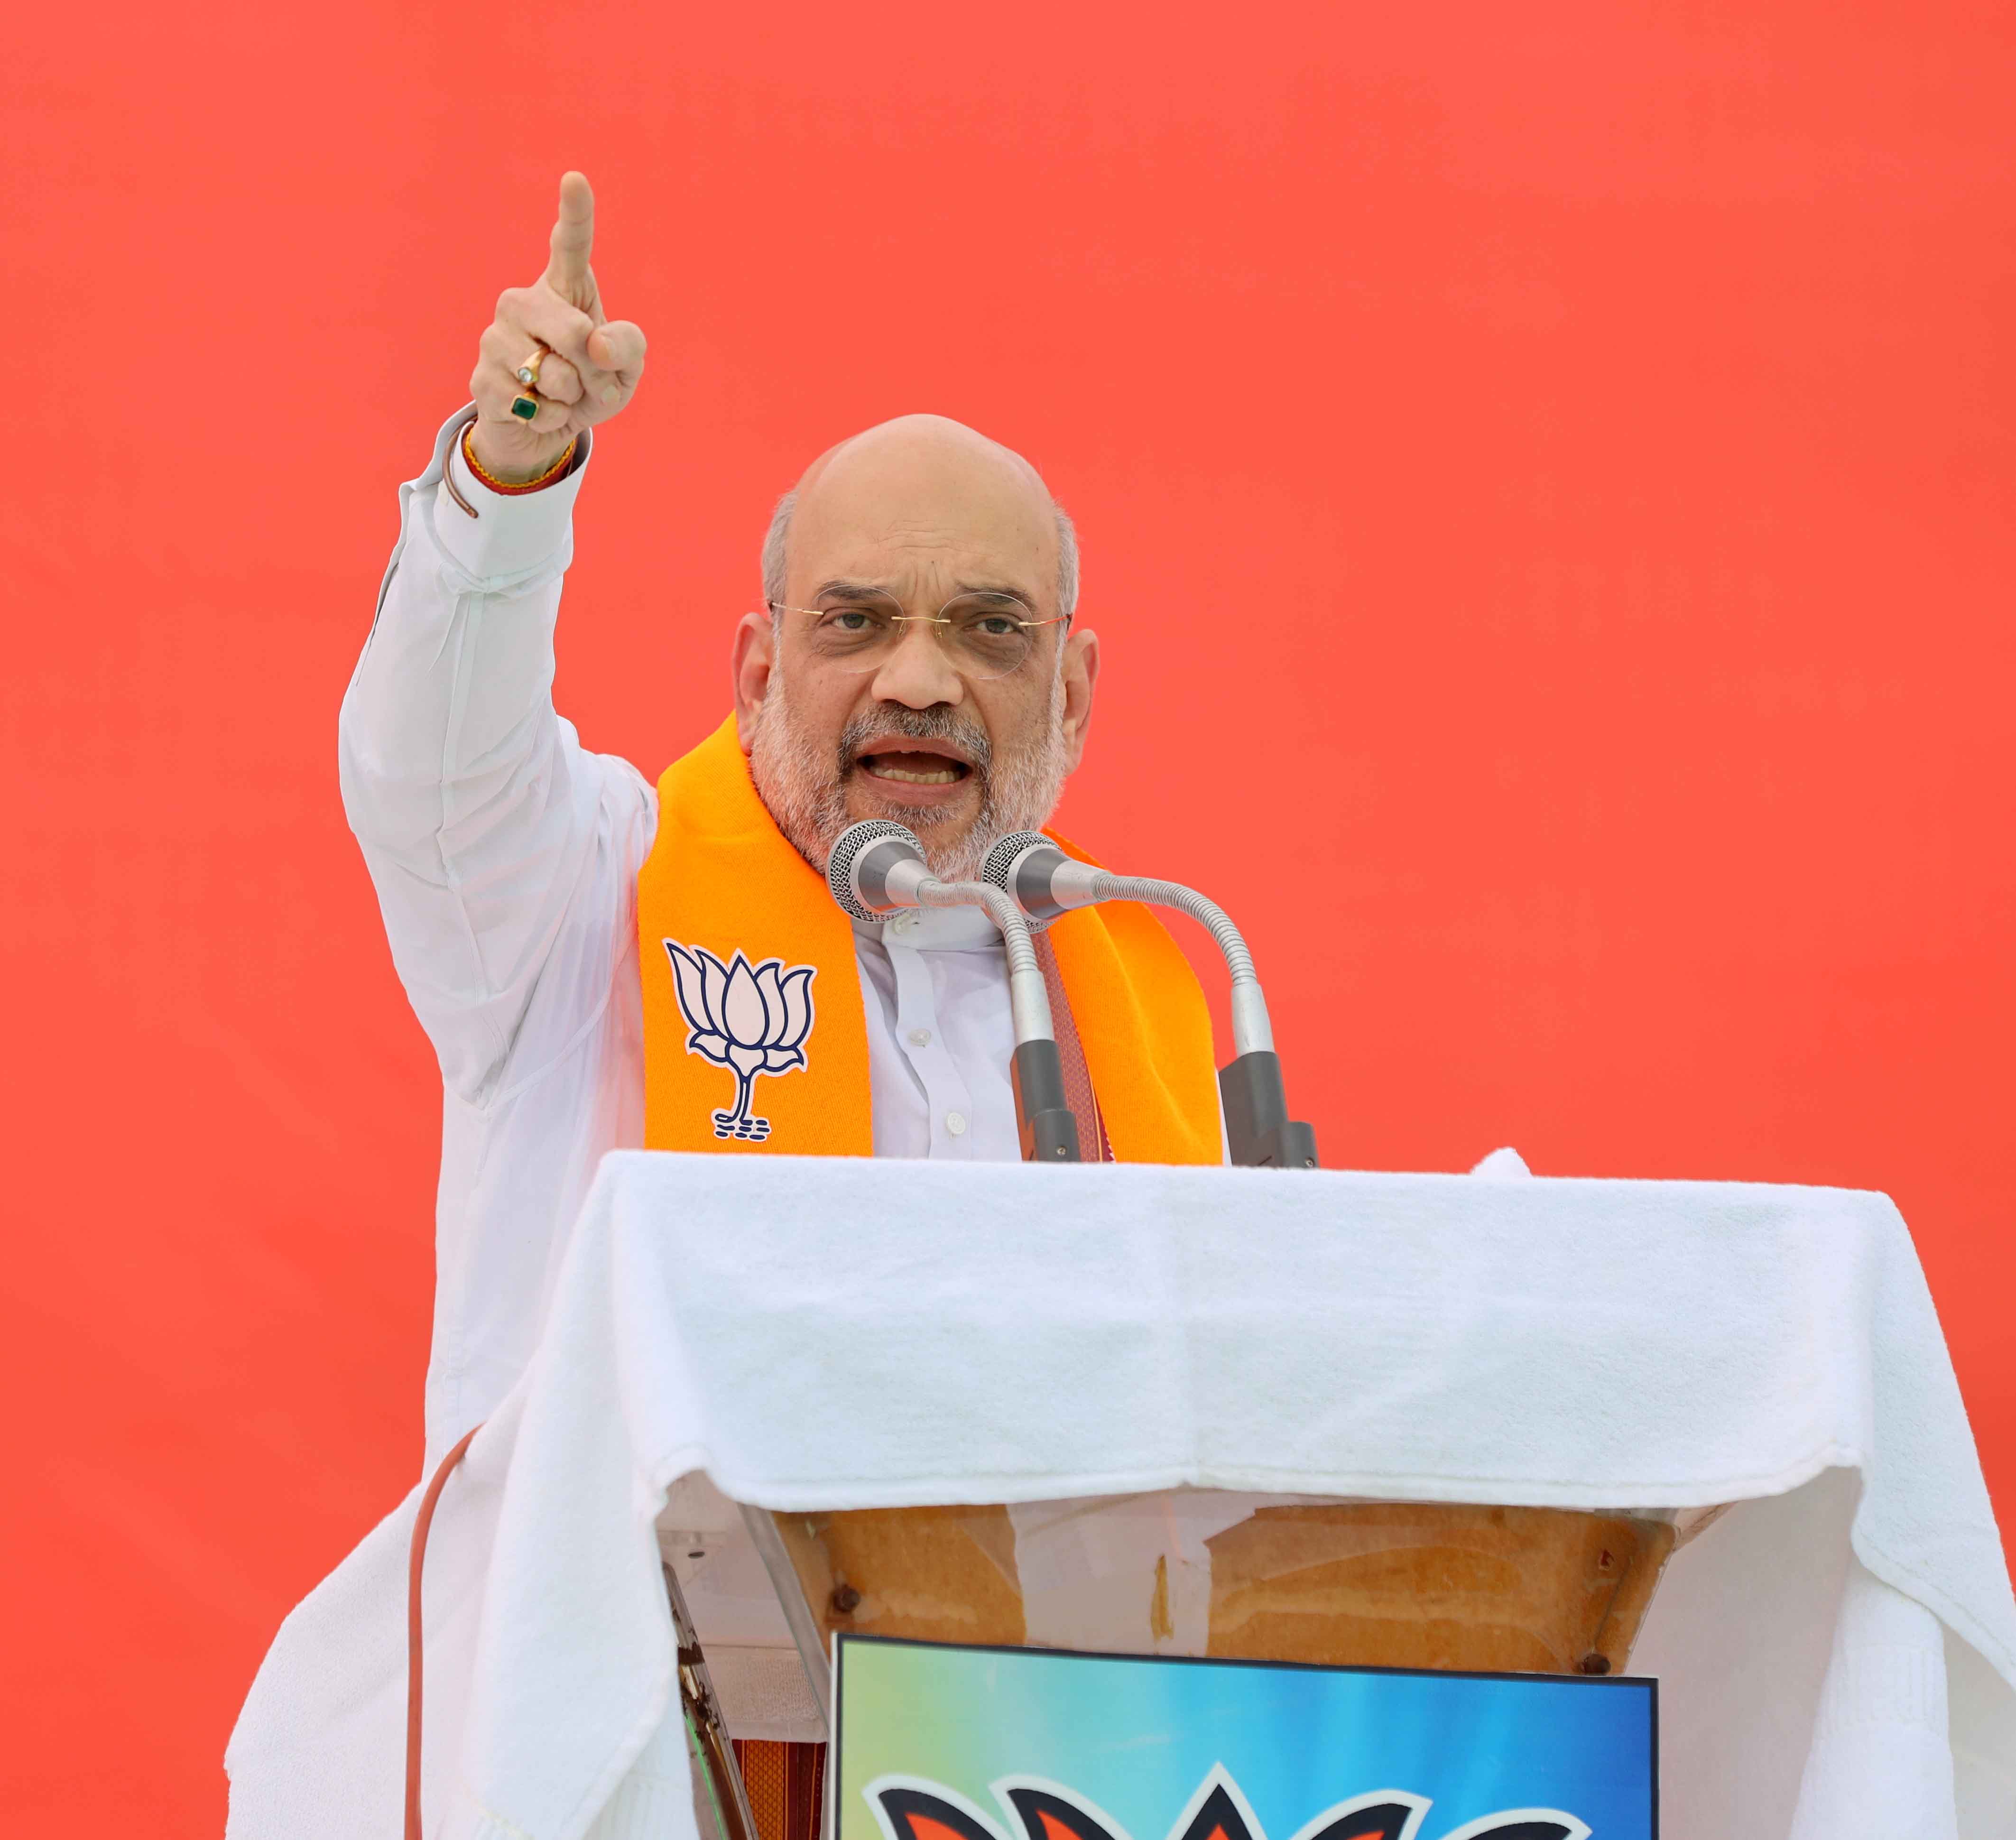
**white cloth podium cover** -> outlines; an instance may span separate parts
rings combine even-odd
[[[1907,1232],[1887,1198],[1843,1190],[1713,1184],[774,1158],[748,1160],[635,1153],[607,1159],[578,1225],[535,1360],[445,1490],[427,1565],[427,1831],[463,1840],[641,1840],[693,1831],[653,1525],[675,1482],[701,1471],[730,1496],[779,1509],[1071,1498],[1179,1489],[1618,1509],[1736,1507],[1675,1554],[1631,1667],[1661,1676],[1663,1831],[1683,1840],[1945,1840],[2016,1835],[2016,1604],[1954,1377]],[[403,1734],[405,1564],[417,1489],[283,1626],[231,1741],[232,1840],[380,1840],[398,1831]]]

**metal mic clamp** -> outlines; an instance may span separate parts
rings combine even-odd
[[[1312,1127],[1288,1118],[1280,1059],[1271,1048],[1241,1054],[1219,1071],[1219,1083],[1230,1159],[1237,1166],[1311,1169],[1319,1165]]]
[[[1075,1161],[1082,1160],[1077,1121],[1067,1101],[1059,1049],[1053,1038],[1018,1042],[1011,1060],[1011,1077],[1022,1156],[1024,1161]]]
[[[877,921],[900,908],[978,906],[1001,931],[1008,962],[1011,1008],[1017,1041],[1010,1068],[1023,1160],[1056,1163],[1081,1160],[1077,1122],[1067,1100],[1046,984],[1033,948],[1028,923],[1015,901],[991,882],[947,883],[932,878],[920,841],[909,829],[892,820],[869,819],[851,826],[834,842],[827,866],[828,888],[839,906],[853,918]]]

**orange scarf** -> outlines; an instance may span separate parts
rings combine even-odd
[[[646,1058],[646,1146],[655,1149],[857,1155],[873,1154],[868,1045],[853,927],[815,873],[779,830],[754,787],[732,718],[661,776],[657,839],[638,881]],[[1222,1155],[1210,1017],[1193,972],[1168,932],[1145,907],[1118,902],[1067,914],[1049,931],[1112,1153],[1119,1161],[1216,1164]]]

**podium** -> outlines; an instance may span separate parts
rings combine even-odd
[[[1674,1831],[1762,1831],[1737,1806],[1882,1803],[1853,1773],[1880,1768],[1917,1833],[1942,1831],[1924,1815],[1924,1746],[1877,1734],[1879,1665],[1859,1648],[1856,1619],[1880,1593],[1856,1558],[1892,1514],[1950,1557],[1956,1513],[1975,1546],[1970,1590],[2016,1636],[2005,1571],[1907,1233],[1882,1197],[1748,1186],[1111,1168],[979,1172],[851,1167],[785,1178],[733,1250],[682,1224],[662,1270],[687,1360],[714,1361],[705,1416],[765,1446],[761,1478],[722,1460],[707,1473],[743,1507],[816,1698],[835,1636],[1410,1669],[1663,1676],[1668,1816]],[[1954,1435],[1888,1442],[1885,1463],[1859,1460],[1862,1494],[1826,1483],[1827,1467],[1906,1418]],[[792,1282],[793,1251],[823,1244],[818,1221],[844,1247]],[[733,1179],[694,1169],[711,1206],[729,1213]],[[1913,1604],[1921,1660],[1937,1646],[1938,1617]],[[1918,1402],[1896,1416],[1872,1403],[1893,1389]],[[1854,1425],[1832,1416],[1852,1396],[1870,1403]],[[1828,1755],[1809,1734],[1855,1731]]]
[[[1663,1831],[1793,1840],[1871,1831],[1942,1840],[2016,1833],[2016,1605],[1961,1399],[1907,1230],[1885,1197],[1841,1190],[1678,1183],[687,1156],[636,1152],[607,1157],[574,1229],[535,1356],[445,1490],[427,1557],[424,1831],[462,1840],[693,1840],[693,1806],[664,1563],[675,1564],[733,1735],[820,1737],[826,1648],[835,1634],[1417,1668],[1658,1676]],[[382,1827],[403,1766],[409,1501],[287,1622],[232,1740],[233,1832],[340,1840]],[[1129,1827],[1129,1840],[1166,1840],[1160,1805]]]

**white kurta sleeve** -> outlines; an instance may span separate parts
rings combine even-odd
[[[401,535],[385,578],[372,632],[344,698],[340,722],[340,769],[345,809],[373,877],[398,972],[436,1051],[450,1095],[481,1107],[501,1087],[532,1078],[582,1032],[607,996],[612,960],[634,907],[634,879],[655,830],[655,794],[627,762],[586,751],[553,706],[553,634],[571,542],[571,510],[587,469],[585,455],[567,478],[533,495],[492,493],[469,474],[458,438],[471,412],[464,409],[442,428],[429,470],[401,489]]]

